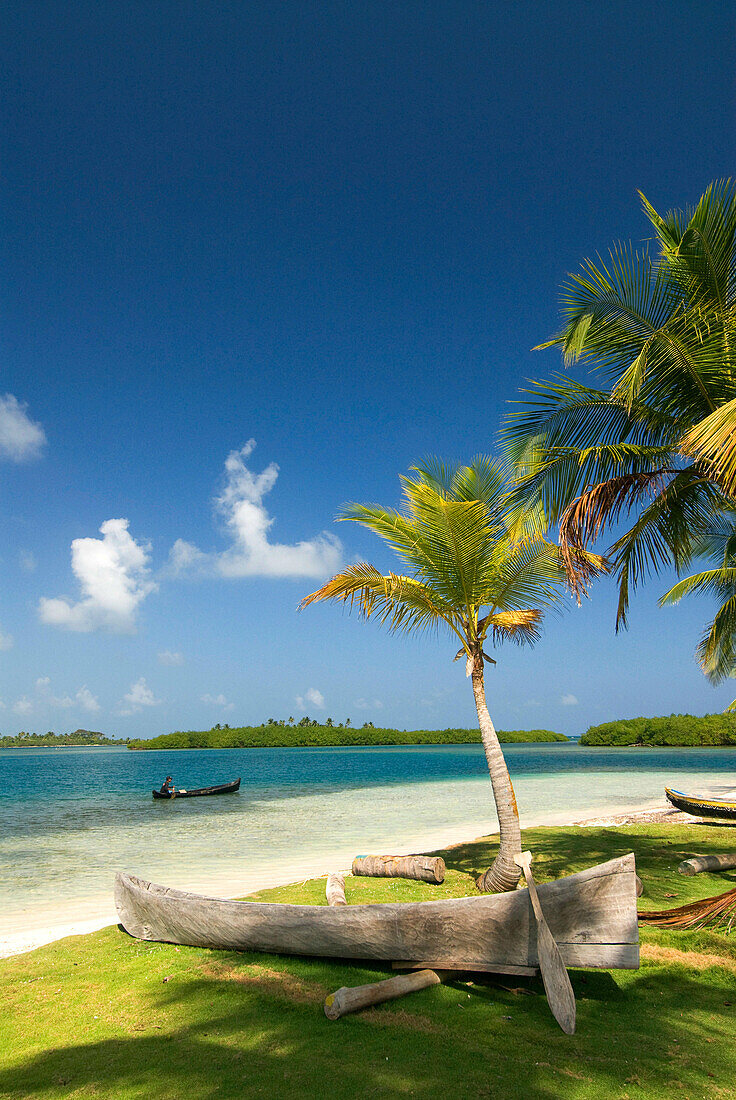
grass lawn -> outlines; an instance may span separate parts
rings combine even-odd
[[[638,972],[571,971],[578,1007],[577,1034],[567,1038],[553,1022],[539,981],[488,977],[471,983],[466,977],[332,1023],[323,1016],[322,999],[340,986],[375,981],[391,973],[382,966],[205,950],[139,942],[113,926],[95,934],[65,940],[0,963],[0,1098],[107,1097],[116,1100],[204,1100],[237,1097],[523,1097],[527,1100],[732,1097],[736,1082],[736,936],[642,928],[642,966]],[[736,873],[680,877],[676,864],[690,854],[736,850],[736,829],[693,824],[688,826],[644,825],[615,828],[540,828],[524,832],[525,844],[534,851],[536,876],[541,882],[633,850],[644,887],[641,908],[664,909],[736,886]],[[483,840],[444,851],[449,876],[442,887],[397,880],[347,880],[348,901],[416,900],[474,894],[473,875],[488,866],[495,844]],[[254,894],[254,898],[324,904],[324,879]]]

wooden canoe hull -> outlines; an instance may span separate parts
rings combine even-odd
[[[217,795],[228,793],[233,793],[239,790],[241,779],[236,780],[225,784],[216,785],[204,788],[176,790],[170,793],[164,793],[160,790],[154,789],[152,792],[153,798],[159,800],[167,800]]]
[[[438,901],[340,906],[309,906],[226,900],[202,896],[155,885],[129,874],[116,875],[115,898],[120,921],[127,932],[140,939],[211,948],[290,954],[408,962],[430,959],[453,959],[457,968],[492,970],[494,965],[528,967],[538,966],[536,928],[527,890]],[[639,964],[635,861],[633,853],[539,887],[541,905],[566,966],[635,969]]]

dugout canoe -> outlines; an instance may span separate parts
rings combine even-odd
[[[437,901],[339,906],[310,906],[217,899],[156,885],[135,876],[119,873],[115,882],[115,900],[121,924],[130,935],[140,939],[209,948],[355,959],[398,961],[402,966],[533,974],[538,966],[536,927],[527,890]],[[549,926],[567,967],[636,969],[639,963],[635,862],[633,853],[538,887],[540,901]]]
[[[707,799],[689,796],[681,792],[665,788],[666,797],[672,805],[683,811],[696,816],[729,820],[736,820],[736,802],[730,801]]]
[[[152,793],[154,799],[163,800],[197,797],[230,793],[238,791],[240,786],[241,778],[225,784],[216,785],[197,789],[185,789],[181,788],[169,793],[165,793],[160,790],[153,789]]]

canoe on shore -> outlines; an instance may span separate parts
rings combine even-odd
[[[736,802],[692,797],[680,792],[665,788],[665,794],[670,803],[680,810],[696,816],[704,817],[736,820]]]
[[[127,933],[139,939],[211,948],[355,959],[383,960],[435,968],[533,974],[538,967],[536,927],[527,890],[436,901],[338,906],[311,906],[229,900],[206,897],[153,884],[135,876],[119,873],[115,881],[115,900],[120,920]],[[635,861],[633,853],[538,887],[542,908],[566,966],[635,969],[639,964]]]
[[[152,792],[154,799],[165,800],[196,797],[229,793],[238,791],[240,786],[241,778],[225,784],[216,785],[197,789],[177,789],[171,792],[164,792],[154,789]]]

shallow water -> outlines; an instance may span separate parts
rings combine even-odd
[[[169,885],[232,896],[271,883],[297,879],[349,866],[354,854],[371,850],[405,852],[466,839],[496,830],[496,814],[480,745],[324,749],[252,749],[132,752],[125,749],[8,750],[0,753],[0,938],[34,927],[112,914],[111,889],[114,871],[123,869]],[[569,821],[584,815],[612,814],[636,806],[663,804],[664,784],[693,792],[731,793],[736,783],[736,750],[664,749],[586,749],[574,744],[505,746],[523,823]],[[154,803],[150,792],[169,772],[179,786],[196,787],[243,777],[238,795]]]

